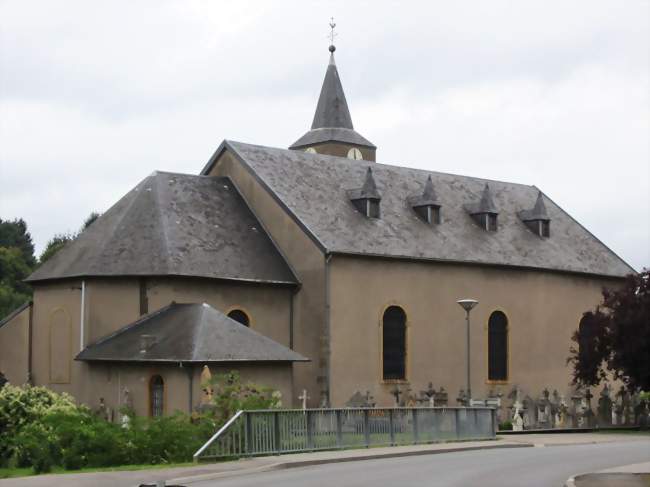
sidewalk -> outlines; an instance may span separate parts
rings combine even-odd
[[[564,486],[568,487],[607,487],[611,486],[622,487],[647,487],[650,483],[650,462],[645,462],[608,469],[593,473],[580,475],[573,478],[568,479]]]

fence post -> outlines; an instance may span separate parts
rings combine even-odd
[[[455,412],[455,427],[456,439],[461,439],[460,428],[461,428],[460,419],[460,409],[456,407]]]
[[[252,421],[251,416],[248,412],[244,412],[245,418],[245,439],[246,437],[245,446],[245,454],[249,454],[253,452],[252,435]]]
[[[280,426],[280,419],[278,410],[273,412],[274,420],[274,443],[275,453],[279,453],[281,449]]]
[[[394,423],[394,411],[393,409],[389,409],[389,427],[390,445],[393,446],[395,445]]]
[[[312,450],[314,446],[313,436],[312,413],[309,409],[306,412],[306,418],[307,440],[307,449]]]
[[[492,407],[491,412],[491,421],[492,427],[491,431],[492,435],[492,438],[496,437],[497,426],[496,409]]]
[[[369,410],[364,408],[363,413],[363,424],[364,434],[365,446],[368,448],[370,445],[370,439],[369,418]]]
[[[336,436],[337,446],[338,448],[342,448],[343,444],[342,437],[342,411],[338,409],[335,411],[336,419]]]
[[[414,444],[418,444],[419,443],[419,439],[418,418],[418,412],[416,408],[415,407],[412,411],[413,430]]]

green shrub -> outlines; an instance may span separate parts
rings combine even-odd
[[[213,390],[213,403],[215,407],[213,411],[214,419],[221,425],[239,410],[244,409],[268,409],[281,407],[281,396],[279,392],[267,387],[258,385],[250,382],[242,383],[239,372],[235,371],[231,371],[224,374],[220,374],[213,377],[210,384]]]
[[[64,394],[59,394],[44,387],[32,387],[28,385],[19,387],[6,384],[0,391],[0,465],[6,465],[16,453],[17,441],[18,436],[23,428],[34,423],[40,423],[45,416],[55,413],[77,414],[86,409],[77,406],[71,396]]]
[[[513,425],[511,421],[509,420],[507,420],[499,424],[498,429],[498,430],[503,431],[509,431],[513,429]]]

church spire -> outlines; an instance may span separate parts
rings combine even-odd
[[[329,47],[330,57],[313,120],[311,129],[290,147],[290,149],[302,150],[357,159],[375,160],[375,153],[376,147],[354,130],[352,120],[334,57],[335,50],[334,39],[335,35],[334,30],[335,25],[332,18],[330,25],[331,30],[330,37],[331,43]]]

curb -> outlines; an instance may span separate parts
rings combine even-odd
[[[320,465],[335,463],[344,463],[358,461],[388,458],[394,458],[438,454],[480,450],[533,447],[533,444],[525,443],[517,443],[519,444],[492,445],[465,447],[455,447],[446,449],[432,450],[424,450],[378,454],[373,454],[336,458],[328,458],[316,460],[303,460],[282,462],[246,469],[212,473],[193,476],[181,477],[168,480],[167,483],[189,484],[195,482],[246,475],[264,472]]]

